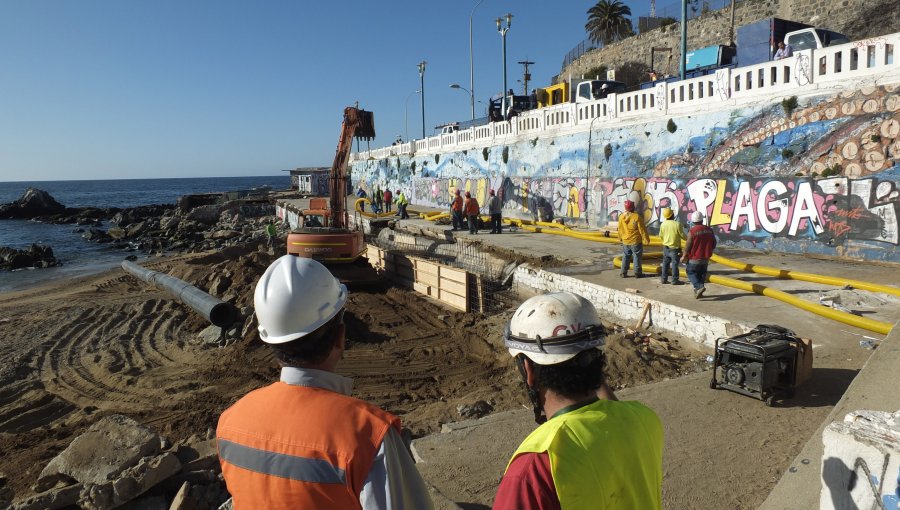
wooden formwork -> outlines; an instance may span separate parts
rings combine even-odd
[[[385,251],[374,245],[368,245],[366,256],[370,264],[375,268],[385,272],[394,282],[404,287],[411,288],[420,293],[442,302],[453,308],[466,312],[470,311],[469,302],[471,277],[466,271],[419,258],[409,256],[399,253]]]

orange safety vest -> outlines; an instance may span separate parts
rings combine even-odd
[[[400,432],[400,420],[389,413],[355,398],[321,388],[298,386],[279,382],[249,393],[222,414],[217,426],[217,444],[224,478],[236,509],[360,508],[359,497],[378,450],[391,427]]]
[[[462,197],[457,195],[454,199],[451,206],[451,210],[454,211],[461,212],[462,210],[463,205],[463,201]]]
[[[464,208],[465,206],[465,214],[468,216],[474,216],[479,215],[480,209],[477,199],[473,198],[466,198]]]

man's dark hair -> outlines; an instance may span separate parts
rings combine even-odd
[[[536,385],[538,389],[549,389],[565,397],[572,398],[580,397],[586,393],[593,392],[599,389],[604,380],[605,356],[602,352],[596,349],[579,352],[575,357],[562,363],[551,365],[537,365],[538,369],[536,375]]]
[[[322,363],[327,358],[338,339],[337,335],[339,327],[343,324],[344,310],[341,310],[330,320],[311,333],[300,338],[283,344],[271,344],[275,357],[285,366],[297,366],[316,365]]]

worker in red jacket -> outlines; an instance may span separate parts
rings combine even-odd
[[[465,192],[464,211],[468,222],[470,234],[477,234],[478,227],[477,223],[480,213],[480,207],[476,198],[472,197],[470,192]]]
[[[383,197],[385,212],[389,213],[392,212],[393,194],[389,189],[385,189],[384,192]]]
[[[686,264],[686,273],[694,289],[695,299],[699,299],[704,294],[709,262],[717,243],[715,235],[711,228],[703,224],[703,216],[698,210],[692,213],[691,220],[693,225],[688,234],[682,261]]]
[[[451,202],[451,211],[452,231],[463,230],[463,200],[459,189],[457,189]]]
[[[348,292],[321,263],[310,259],[285,254],[270,265],[256,286],[254,300],[260,339],[271,346],[281,367],[280,381],[249,393],[222,414],[217,427],[217,446],[225,482],[236,510],[306,508],[350,509],[433,508],[427,489],[400,435],[400,422],[397,417],[375,406],[349,396],[353,381],[334,372],[346,346],[343,316]]]

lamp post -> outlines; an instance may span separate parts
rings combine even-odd
[[[473,46],[473,18],[476,8],[485,0],[478,0],[478,1],[473,8],[470,14],[469,27],[469,46],[470,68],[470,86],[469,91],[470,95],[471,115],[471,120],[475,120],[475,107],[474,84],[474,69]]]
[[[409,93],[406,99],[405,104],[405,123],[406,141],[408,142],[410,141],[409,137],[408,124],[408,102],[411,97],[415,94],[420,93],[420,90],[416,90],[410,93]]]
[[[420,93],[421,105],[422,127],[422,139],[425,139],[425,114],[424,91],[424,75],[427,62],[423,60],[417,65],[420,78]]]
[[[498,31],[501,35],[502,43],[503,73],[502,107],[502,115],[505,117],[507,113],[507,77],[506,54],[506,35],[511,25],[511,20],[513,15],[508,13],[505,17],[506,23],[505,28],[502,24],[502,19],[498,17],[496,23]]]
[[[471,96],[471,91],[459,85],[459,84],[454,83],[449,85],[449,88],[454,89],[465,91]],[[474,102],[472,105],[473,110],[472,111],[472,120],[474,120]]]
[[[684,81],[686,72],[686,50],[687,46],[686,42],[687,38],[687,0],[682,0],[681,19],[680,46],[681,44],[680,73],[680,79]]]

